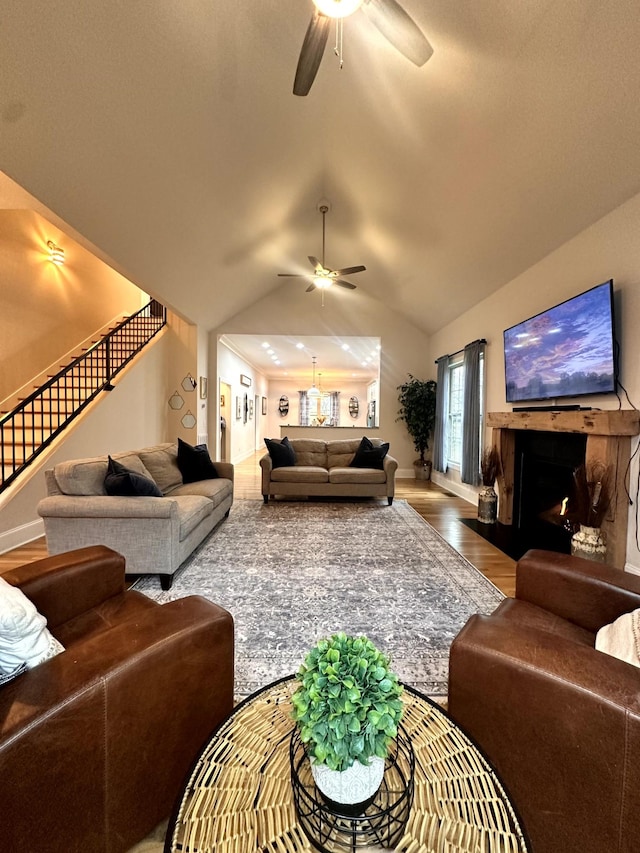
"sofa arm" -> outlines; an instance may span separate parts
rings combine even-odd
[[[395,458],[387,454],[384,458],[383,463],[383,468],[388,478],[394,476],[396,471],[398,467],[398,463]]]
[[[234,478],[234,467],[233,463],[217,461],[213,463],[217,473],[220,478],[229,479],[233,484]]]
[[[83,548],[35,561],[4,573],[3,577],[7,582],[19,587],[47,620],[49,628],[54,628],[95,607],[107,599],[125,592],[125,557],[102,545]]]
[[[525,600],[593,632],[615,620],[619,616],[640,607],[640,578],[596,562],[572,556],[539,550],[531,550],[520,559],[516,568],[516,597]]]
[[[168,815],[185,776],[205,738],[230,713],[233,703],[233,622],[229,613],[202,598],[188,597],[149,610],[41,664],[3,687],[0,693],[0,770],[3,780],[3,849],[21,850],[27,837],[32,850],[124,850],[132,846]]]
[[[498,617],[473,616],[453,642],[450,655],[448,712],[488,755],[511,794],[531,838],[533,849],[545,853],[562,850],[596,853],[608,850],[635,851],[640,827],[637,793],[640,788],[640,669],[581,644]],[[627,842],[621,844],[621,826]]]
[[[37,510],[40,517],[86,518],[169,518],[173,515],[177,515],[177,505],[175,500],[169,497],[158,498],[154,497],[89,496],[75,496],[59,495],[44,498],[38,503]]]

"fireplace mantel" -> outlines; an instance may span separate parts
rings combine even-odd
[[[626,561],[628,506],[626,478],[631,452],[631,437],[640,434],[640,412],[633,410],[567,410],[560,411],[490,412],[486,418],[487,426],[493,427],[493,443],[499,451],[501,462],[501,471],[498,478],[499,510],[498,521],[511,526],[513,519],[516,432],[524,430],[582,433],[587,435],[585,464],[603,463],[611,467],[614,477],[613,499],[602,528],[607,538],[607,562],[622,569]]]

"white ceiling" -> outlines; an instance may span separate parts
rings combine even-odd
[[[306,99],[291,93],[298,54],[313,7],[311,0],[60,0],[50,9],[26,0],[3,0],[0,33],[0,168],[96,245],[122,273],[189,319],[214,329],[270,291],[306,287],[304,280],[277,278],[277,272],[308,271],[307,255],[321,255],[320,199],[329,199],[333,208],[327,218],[327,262],[335,267],[364,264],[368,269],[353,279],[362,292],[393,307],[426,332],[432,333],[640,190],[640,18],[637,0],[570,0],[563,2],[512,0],[402,0],[435,49],[431,61],[417,69],[388,44],[360,11],[345,22],[344,68],[340,71],[329,43],[315,84]],[[353,300],[352,292],[340,290],[333,299]],[[304,298],[320,301],[318,291]]]
[[[369,382],[379,377],[380,351],[380,339],[372,337],[346,337],[316,336],[295,337],[274,335],[269,336],[235,335],[222,336],[221,341],[261,371],[268,379],[303,382],[309,388],[312,383],[315,356],[316,385],[327,389],[332,384],[350,382]]]

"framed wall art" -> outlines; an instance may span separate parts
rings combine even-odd
[[[262,408],[262,415],[266,415],[267,413],[267,397],[263,396],[261,400]]]
[[[242,399],[240,396],[236,396],[236,411],[235,416],[237,421],[238,420],[242,419]]]
[[[249,387],[252,385],[252,378],[244,374],[240,374],[240,381],[242,385]]]

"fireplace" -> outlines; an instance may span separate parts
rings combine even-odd
[[[570,553],[571,527],[570,511],[575,470],[585,462],[587,436],[580,434],[537,431],[520,431],[516,434],[515,445],[514,496],[513,531],[519,542],[522,554],[530,547],[536,547]]]
[[[596,463],[604,463],[611,470],[613,499],[602,526],[607,542],[607,563],[622,569],[625,565],[629,506],[626,481],[631,449],[631,437],[640,434],[640,412],[633,410],[598,410],[547,411],[541,410],[524,412],[489,412],[486,425],[493,428],[493,443],[498,449],[501,461],[501,471],[498,481],[498,520],[501,526],[510,528],[519,535],[522,526],[529,531],[527,546],[567,551],[566,536],[557,523],[559,514],[557,507],[568,494],[565,490],[575,467],[582,462],[589,466]],[[548,434],[569,437],[569,442],[555,447]],[[534,478],[531,487],[527,481],[530,473]],[[554,536],[560,543],[553,547]],[[559,529],[551,532],[551,526]]]

